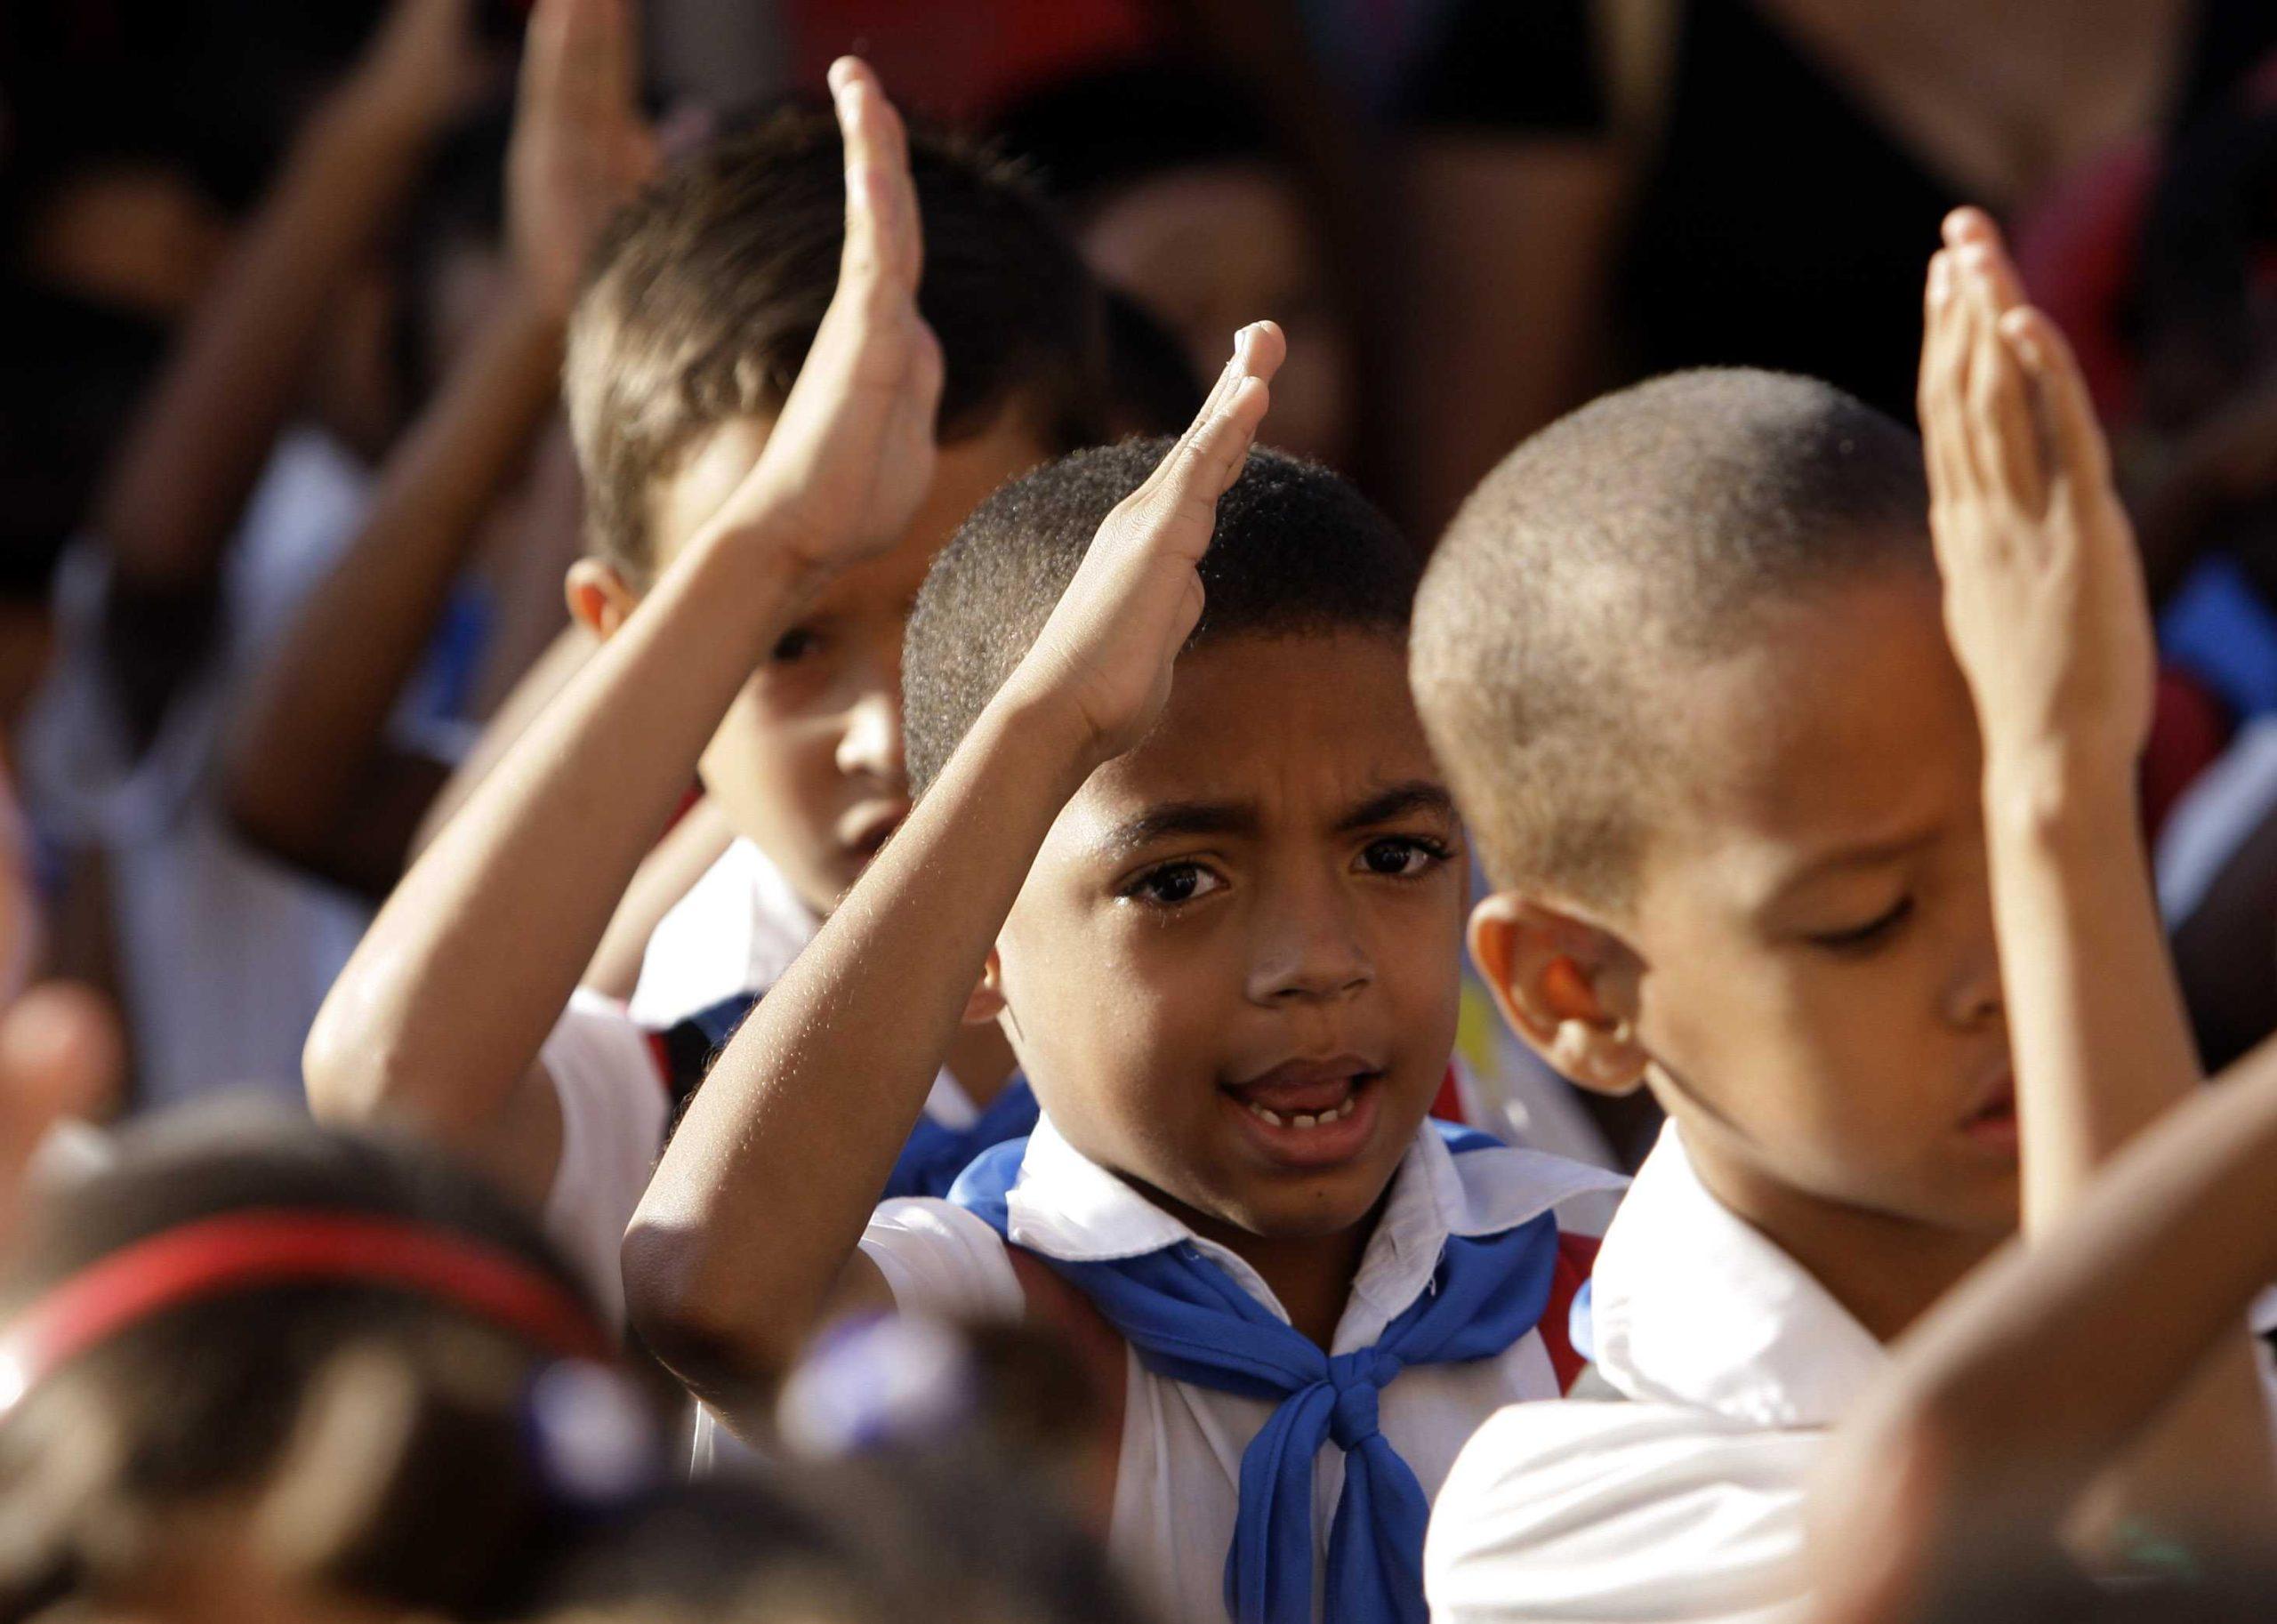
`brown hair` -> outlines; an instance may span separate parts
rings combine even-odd
[[[543,1460],[527,1445],[527,1394],[556,1355],[461,1303],[422,1290],[346,1275],[281,1279],[189,1298],[133,1323],[53,1370],[0,1418],[0,1620],[28,1619],[61,1596],[132,1592],[214,1509],[245,1508],[253,1539],[283,1577],[374,1602],[469,1619],[500,1606],[556,1519]],[[568,1303],[585,1304],[584,1291],[527,1218],[469,1173],[415,1146],[326,1130],[282,1111],[222,1103],[152,1120],[119,1134],[114,1164],[38,1203],[0,1280],[0,1319],[15,1327],[28,1306],[142,1242],[229,1215],[288,1213],[398,1220],[473,1245]]]
[[[731,418],[775,412],[785,399],[835,289],[844,226],[843,156],[839,131],[828,115],[796,107],[676,166],[618,215],[599,246],[571,326],[566,377],[567,405],[588,492],[591,550],[642,585],[660,560],[649,522],[651,494],[701,437]],[[926,245],[919,306],[943,346],[945,382],[938,419],[942,438],[952,442],[985,430],[1017,402],[1053,453],[1099,438],[1106,413],[1105,323],[1100,293],[1074,248],[1018,173],[978,146],[921,130],[911,134],[911,157]]]

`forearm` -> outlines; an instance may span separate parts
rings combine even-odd
[[[599,644],[586,629],[573,620],[519,676],[492,712],[470,751],[462,758],[431,800],[412,840],[409,855],[414,861],[429,848],[511,752],[514,744],[594,655]]]
[[[619,897],[680,802],[704,748],[730,703],[789,621],[803,590],[763,537],[720,532],[693,541],[641,606],[541,713],[403,880],[328,997],[310,1039],[307,1071],[312,1100],[350,1117],[407,1107],[456,1128],[481,1127],[501,1096],[527,1069],[605,932]]]
[[[350,272],[370,250],[413,184],[425,146],[425,134],[358,93],[353,84],[322,105],[296,145],[286,172],[250,227],[240,249],[218,275],[131,433],[116,475],[100,502],[94,528],[117,558],[123,581],[149,591],[180,590],[210,575],[298,395],[327,312]]]
[[[978,985],[996,936],[1056,816],[1089,770],[1046,710],[999,698],[957,751],[941,777],[812,943],[741,1029],[691,1105],[640,1208],[625,1250],[628,1299],[644,1336],[690,1379],[712,1387],[767,1378],[794,1359],[825,1308]]]
[[[1997,752],[1987,763],[1985,797],[1994,911],[2022,1129],[2024,1221],[2028,1234],[2068,1212],[2111,1156],[2136,1134],[2193,1092],[2201,1074],[2156,908],[2129,771],[2040,759],[2004,760]]]
[[[2149,880],[2129,773],[2085,778],[2047,765],[2013,769],[1996,757],[1988,772],[1988,822],[2022,1124],[2026,1234],[2040,1238],[2087,1201],[2112,1156],[2195,1092],[2201,1075]],[[2259,1385],[2248,1339],[2239,1326],[2107,1485],[2109,1507],[2121,1519],[2144,1518],[2169,1530],[2205,1532],[2260,1518],[2271,1504],[2270,1452]]]
[[[318,865],[324,843],[361,802],[360,793],[399,694],[430,640],[454,584],[482,533],[483,521],[519,465],[556,398],[561,331],[551,317],[518,299],[491,323],[433,407],[390,458],[364,528],[346,555],[310,596],[289,638],[261,678],[228,762],[225,792],[230,813],[251,839],[291,860]]]

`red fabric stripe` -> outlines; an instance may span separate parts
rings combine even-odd
[[[1433,1101],[1429,1113],[1433,1118],[1461,1125],[1469,1125],[1463,1104],[1456,1069],[1451,1062],[1447,1069],[1441,1086]]]
[[[1583,1284],[1589,1277],[1601,1243],[1597,1237],[1561,1232],[1549,1300],[1538,1327],[1551,1359],[1561,1393],[1569,1389],[1588,1363],[1573,1346],[1570,1332],[1571,1306]]]

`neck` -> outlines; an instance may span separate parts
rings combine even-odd
[[[1182,1219],[1196,1234],[1223,1246],[1253,1267],[1289,1315],[1293,1328],[1324,1350],[1330,1349],[1365,1253],[1388,1196],[1388,1190],[1359,1222],[1343,1229],[1316,1235],[1260,1235],[1189,1208],[1152,1187],[1139,1186],[1149,1200]]]
[[[1017,1065],[1010,1043],[1000,1028],[993,1022],[984,1025],[961,1027],[949,1043],[944,1057],[946,1068],[976,1107],[985,1109],[1000,1095]]]
[[[1686,1135],[1684,1146],[1702,1183],[1718,1201],[1780,1247],[1879,1340],[1887,1344],[1903,1333],[2007,1238],[2002,1234],[1943,1227],[1828,1199],[1773,1178],[1746,1158],[1721,1154],[1709,1133]]]

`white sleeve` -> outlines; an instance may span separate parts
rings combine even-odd
[[[1710,1412],[1664,1404],[1582,1401],[1527,1403],[1500,1411],[1467,1444],[1441,1491],[1430,1523],[1425,1551],[1425,1581],[1433,1624],[1785,1624],[1805,1614],[1802,1507],[1805,1481],[1822,1435],[1747,1428]]]
[[[613,1324],[623,1325],[622,1242],[661,1151],[672,1101],[648,1034],[613,1001],[583,990],[575,994],[539,1057],[556,1092],[561,1114],[561,1155],[542,1217],[545,1231],[596,1291]]]
[[[899,1313],[956,1320],[1017,1320],[1024,1314],[1025,1299],[1002,1238],[981,1218],[947,1202],[927,1198],[901,1198],[885,1202],[877,1208],[859,1244],[862,1252],[876,1265],[889,1288]]]
[[[54,595],[57,653],[25,724],[22,741],[27,792],[35,800],[43,828],[73,844],[134,843],[171,827],[205,777],[221,730],[224,684],[220,662],[210,657],[186,677],[170,700],[157,735],[139,750],[123,711],[105,643],[104,623],[113,575],[111,556],[97,542],[82,539],[67,551],[57,574]]]

